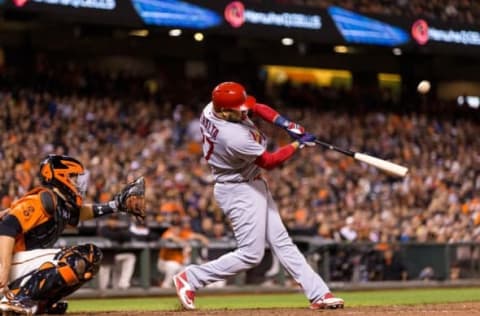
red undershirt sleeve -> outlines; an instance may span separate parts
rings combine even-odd
[[[294,143],[292,143],[278,149],[278,150],[272,153],[266,151],[255,160],[255,163],[262,168],[269,170],[274,168],[278,166],[291,157],[295,152],[297,148]]]
[[[264,104],[256,103],[256,105],[252,108],[252,112],[256,114],[266,121],[272,123],[274,123],[276,119],[279,115],[280,114],[269,106]]]

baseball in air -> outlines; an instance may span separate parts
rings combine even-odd
[[[421,80],[423,81],[420,81],[417,87],[417,91],[422,94],[425,94],[429,92],[431,87],[431,86],[430,82],[426,80]]]

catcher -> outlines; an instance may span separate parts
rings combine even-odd
[[[0,302],[0,311],[4,315],[65,314],[67,309],[67,302],[60,300],[74,292],[94,277],[98,270],[102,259],[102,252],[94,244],[86,244],[59,249],[51,248],[67,226],[77,226],[78,222],[117,212],[124,212],[134,215],[139,221],[145,218],[145,185],[142,177],[126,185],[110,202],[102,204],[84,204],[82,192],[86,192],[87,179],[83,165],[77,160],[68,156],[50,155],[41,163],[39,175],[42,184],[12,204],[10,208],[0,212],[0,287],[4,295]]]

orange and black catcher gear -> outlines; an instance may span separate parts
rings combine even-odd
[[[43,160],[40,166],[39,176],[42,184],[43,185],[50,188],[60,196],[66,202],[74,207],[78,208],[83,204],[82,190],[78,177],[85,174],[85,170],[81,162],[74,158],[64,155],[50,155]]]
[[[219,84],[213,89],[212,94],[212,101],[215,111],[229,110],[246,111],[253,108],[256,102],[255,98],[247,95],[245,88],[241,84],[234,82],[224,82]]]
[[[22,305],[28,305],[34,303],[38,303],[38,307],[37,314],[43,314],[49,311],[57,304],[59,300],[73,293],[97,274],[103,257],[101,250],[96,246],[92,244],[85,244],[63,248],[56,254],[52,261],[45,262],[40,267],[9,283],[8,290],[6,294],[10,301],[22,303]],[[63,313],[65,313],[67,307],[64,302],[61,302],[64,308]]]

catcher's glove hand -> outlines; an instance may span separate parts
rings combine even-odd
[[[119,211],[128,213],[135,216],[138,222],[143,222],[145,218],[145,182],[143,177],[140,177],[128,184],[121,190],[121,192],[115,195],[115,199]]]

